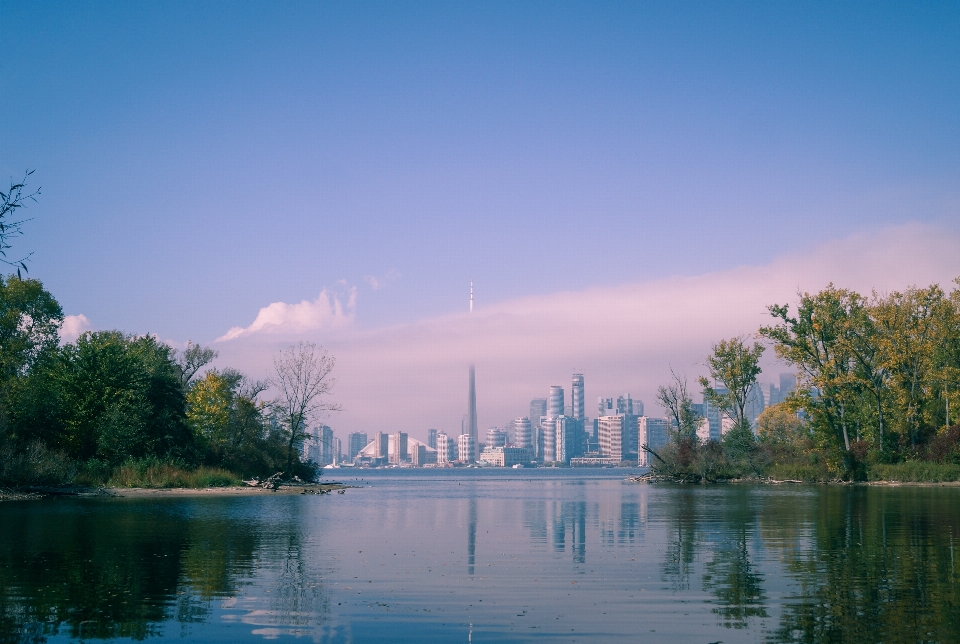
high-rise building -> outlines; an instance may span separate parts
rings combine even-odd
[[[541,418],[540,425],[540,431],[542,439],[542,448],[541,457],[544,462],[553,462],[557,460],[556,452],[557,416],[546,416]]]
[[[355,458],[360,451],[368,444],[367,434],[364,432],[353,432],[348,434],[347,460],[351,460]]]
[[[617,407],[614,404],[614,399],[602,397],[598,399],[598,416],[603,416],[616,415],[617,411]]]
[[[583,421],[585,417],[584,378],[583,374],[573,374],[572,379],[571,393],[572,413],[572,417],[577,420]]]
[[[627,393],[617,398],[617,413],[622,414],[634,415],[633,405],[633,401],[629,393]]]
[[[390,456],[391,463],[397,465],[408,460],[408,434],[404,432],[398,432],[393,435],[393,440],[394,448],[393,452]]]
[[[796,387],[796,375],[791,373],[782,373],[779,375],[780,387],[780,398],[782,402]]]
[[[435,429],[428,429],[428,434],[427,445],[435,450],[437,447],[437,435],[438,431]]]
[[[375,446],[374,450],[375,454],[375,458],[384,462],[388,459],[389,453],[389,435],[382,432],[377,432],[374,437]]]
[[[751,426],[755,428],[757,419],[763,411],[765,407],[765,399],[763,394],[762,387],[755,382],[748,391],[744,412],[746,420],[750,422]]]
[[[411,462],[414,466],[421,467],[427,462],[427,447],[421,443],[418,443],[409,450],[411,459]]]
[[[547,402],[547,411],[546,416],[551,417],[556,417],[564,415],[564,391],[562,387],[558,386],[552,386],[551,385]]]
[[[569,416],[561,416],[553,419],[555,436],[554,445],[554,461],[569,464],[571,458],[580,457],[583,452],[582,444],[583,436],[582,422]]]
[[[487,430],[486,437],[485,449],[491,449],[497,447],[503,447],[506,445],[507,437],[507,432],[497,427],[491,427]]]
[[[465,462],[474,462],[476,459],[477,450],[475,438],[466,433],[458,437],[458,460]]]
[[[530,406],[530,413],[528,417],[532,425],[535,426],[539,424],[540,417],[547,415],[547,399],[531,399]]]
[[[318,436],[320,443],[319,464],[324,465],[333,463],[335,459],[335,446],[333,430],[329,426],[323,425],[319,428]]]
[[[513,447],[532,449],[532,428],[530,420],[525,417],[518,417],[513,422]]]
[[[642,445],[647,445],[651,450],[658,451],[669,442],[669,432],[670,422],[665,418],[651,418],[644,416],[640,416],[637,422],[638,428],[638,444],[641,446],[638,455],[638,464],[641,466],[650,466],[650,455],[642,449]]]
[[[626,459],[626,451],[624,447],[624,434],[632,429],[626,426],[626,416],[622,414],[612,415],[602,416],[598,419],[598,425],[600,456],[621,461]]]
[[[445,432],[438,432],[437,437],[437,460],[438,464],[444,464],[457,459],[452,457],[456,456],[452,439]]]

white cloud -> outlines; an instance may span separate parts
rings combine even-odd
[[[474,311],[369,331],[350,329],[335,335],[308,329],[299,336],[322,342],[338,359],[336,399],[345,411],[328,421],[343,439],[348,431],[409,430],[419,439],[429,426],[459,433],[461,417],[466,407],[467,364],[476,363],[479,413],[482,428],[526,414],[530,398],[545,396],[550,385],[559,384],[568,390],[573,371],[585,373],[588,415],[593,415],[596,399],[628,392],[646,402],[648,412],[658,413],[653,401],[657,385],[667,381],[671,367],[693,379],[703,372],[701,365],[712,344],[724,338],[753,333],[770,320],[767,305],[796,302],[798,291],[816,292],[830,282],[865,293],[938,283],[949,291],[952,279],[960,274],[960,234],[942,228],[913,224],[828,242],[810,251],[784,256],[764,266],[745,266],[699,276],[677,277],[509,300]],[[264,376],[281,344],[278,337],[269,339],[253,334],[221,351],[222,362]],[[782,369],[768,360],[771,381]]]
[[[83,314],[77,315],[69,315],[65,316],[60,328],[59,334],[61,342],[68,343],[73,342],[83,333],[92,329],[91,321]]]
[[[304,300],[298,303],[275,302],[261,309],[252,324],[246,327],[233,327],[215,341],[222,342],[257,334],[301,334],[324,329],[334,329],[346,327],[353,322],[355,312],[357,292],[355,287],[349,289],[346,295],[346,303],[342,302],[341,295],[324,289],[314,301]]]
[[[400,278],[401,274],[396,269],[392,268],[382,277],[378,277],[369,275],[364,277],[364,281],[370,286],[373,291],[377,291],[387,286],[391,282],[395,281]]]

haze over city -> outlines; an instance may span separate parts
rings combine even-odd
[[[324,420],[342,436],[351,431],[404,430],[421,439],[429,427],[458,433],[467,398],[467,365],[475,362],[480,428],[524,414],[531,399],[583,372],[587,402],[628,392],[652,408],[654,393],[674,369],[695,379],[713,342],[751,333],[768,320],[765,307],[833,283],[865,293],[938,283],[947,288],[960,273],[960,109],[958,9],[952,4],[843,6],[664,4],[463,5],[241,4],[226,14],[213,5],[0,3],[0,12],[12,39],[0,54],[0,80],[13,91],[0,120],[0,174],[17,180],[27,168],[43,195],[29,206],[25,250],[35,252],[28,267],[64,306],[66,340],[89,328],[153,334],[177,347],[191,340],[218,350],[217,364],[265,377],[278,349],[300,339],[314,340],[335,354],[339,413]],[[763,383],[783,370],[767,355]],[[467,315],[469,281],[476,283],[476,310]]]

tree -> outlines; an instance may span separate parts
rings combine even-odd
[[[317,416],[327,411],[339,411],[341,406],[323,401],[323,397],[330,394],[336,381],[330,376],[335,364],[335,358],[326,351],[312,343],[301,341],[298,345],[290,347],[274,359],[274,375],[270,382],[278,391],[278,398],[274,402],[274,408],[281,417],[287,436],[287,473],[292,470],[295,445],[306,438],[307,425]]]
[[[16,211],[25,206],[27,201],[36,201],[35,197],[40,193],[39,189],[31,193],[23,194],[26,186],[26,179],[34,172],[30,170],[25,173],[24,180],[16,184],[12,182],[7,192],[0,192],[0,261],[17,269],[17,277],[21,277],[21,269],[27,273],[26,263],[32,253],[15,260],[8,259],[7,252],[11,247],[10,240],[22,234],[22,224],[29,220],[16,219]]]
[[[692,400],[689,395],[686,378],[681,378],[671,369],[673,384],[658,387],[657,401],[666,409],[679,436],[696,437],[697,426],[702,416],[694,410]]]
[[[211,362],[217,357],[218,353],[211,349],[192,342],[188,340],[187,347],[181,352],[174,353],[174,360],[180,372],[180,379],[182,387],[186,390],[189,386],[190,382],[200,369]]]
[[[745,416],[745,409],[750,391],[755,385],[757,377],[760,373],[759,360],[765,348],[755,342],[752,348],[746,346],[742,338],[734,338],[730,340],[723,340],[713,347],[712,353],[707,359],[707,364],[712,381],[724,384],[725,392],[721,392],[713,387],[707,378],[701,377],[699,381],[704,390],[704,398],[713,405],[733,419],[737,428],[749,430],[750,421]]]

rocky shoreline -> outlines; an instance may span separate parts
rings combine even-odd
[[[336,482],[323,483],[283,484],[274,489],[246,485],[242,486],[195,488],[116,488],[54,487],[0,488],[0,501],[14,501],[37,500],[55,498],[122,498],[219,496],[245,496],[278,494],[282,495],[307,494],[322,495],[335,492],[343,494],[349,486]]]

